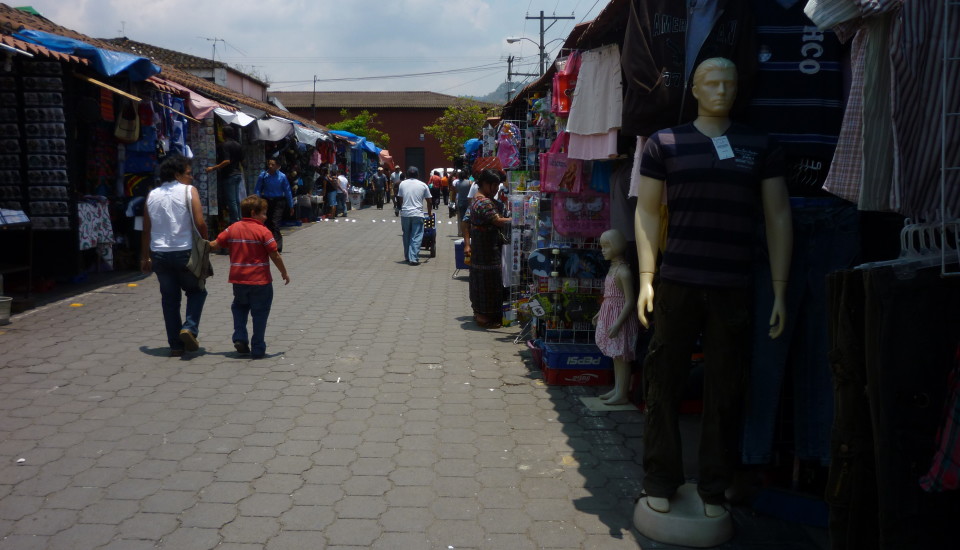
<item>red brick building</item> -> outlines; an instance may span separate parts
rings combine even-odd
[[[431,92],[315,92],[271,92],[267,95],[276,98],[290,112],[325,125],[341,121],[340,110],[347,109],[349,119],[364,110],[376,115],[376,121],[380,124],[379,129],[389,135],[391,141],[385,148],[389,150],[394,159],[404,170],[411,165],[418,167],[424,180],[426,170],[441,167],[453,167],[452,159],[445,157],[437,139],[425,133],[423,127],[432,125],[458,97]],[[483,104],[498,109],[499,105]]]

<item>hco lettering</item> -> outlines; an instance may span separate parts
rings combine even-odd
[[[799,69],[801,73],[809,75],[818,73],[820,70],[820,63],[816,60],[823,55],[824,49],[821,44],[824,39],[824,33],[815,27],[806,26],[802,38],[804,42],[801,48],[801,54],[805,59],[799,63]]]

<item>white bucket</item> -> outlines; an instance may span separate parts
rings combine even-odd
[[[10,323],[11,310],[12,302],[12,297],[0,296],[0,325],[5,325]]]

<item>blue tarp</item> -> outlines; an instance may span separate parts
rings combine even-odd
[[[481,147],[482,143],[481,139],[474,138],[468,140],[463,144],[466,154],[469,155],[477,151]]]
[[[74,55],[89,60],[93,68],[100,74],[111,77],[126,72],[131,81],[142,81],[161,72],[161,68],[152,63],[149,59],[131,54],[98,48],[82,41],[36,30],[22,29],[13,36],[24,41],[43,46],[51,50]]]
[[[351,140],[356,140],[361,137],[350,132],[338,130],[330,130],[330,133],[343,137],[345,137]]]
[[[337,130],[330,130],[330,133],[344,137],[345,137],[355,142],[353,147],[370,153],[378,155],[382,149],[378,147],[372,142],[361,136],[359,136],[350,132]]]

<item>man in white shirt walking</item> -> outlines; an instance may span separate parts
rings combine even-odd
[[[424,224],[423,205],[426,204],[428,216],[432,214],[432,207],[430,190],[426,183],[418,179],[419,173],[417,167],[412,166],[407,169],[407,179],[401,182],[397,190],[397,196],[400,203],[400,214],[405,260],[411,265],[419,265],[419,251],[421,246],[424,230]]]

